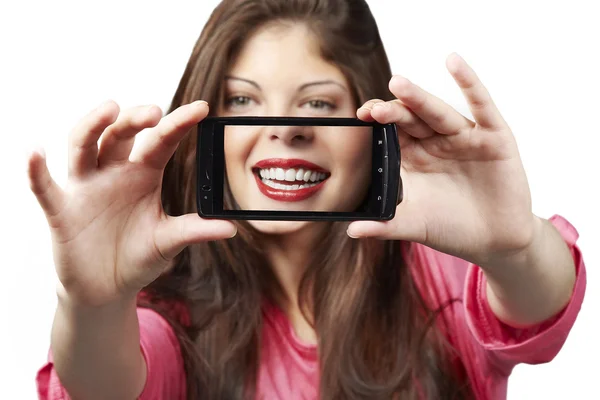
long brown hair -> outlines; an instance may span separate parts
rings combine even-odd
[[[393,241],[353,240],[346,237],[346,223],[336,222],[329,225],[300,286],[299,300],[318,334],[318,348],[320,371],[320,397],[324,399],[457,398],[469,397],[464,374],[459,374],[450,352],[434,322],[438,311],[430,310],[402,257],[402,243]],[[255,391],[260,358],[260,343],[265,299],[273,300],[279,287],[260,246],[260,234],[247,223],[239,222],[237,236],[230,240],[205,243],[188,247],[177,258],[172,269],[144,290],[152,300],[143,304],[155,308],[169,319],[179,338],[185,363],[188,399],[233,399],[252,398]],[[198,99],[206,100],[214,111],[223,100],[224,75],[245,41],[257,27],[276,20],[306,23],[318,39],[323,58],[338,66],[348,79],[357,106],[370,98],[392,99],[387,87],[391,74],[389,63],[374,19],[365,0],[224,0],[214,11],[195,46],[169,110]],[[163,184],[163,205],[169,215],[198,212],[195,205],[195,156],[196,132],[192,131],[182,143],[166,168]],[[176,315],[165,304],[184,304],[188,318]]]

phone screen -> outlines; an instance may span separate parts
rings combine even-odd
[[[399,180],[399,151],[394,129],[390,130],[388,125],[371,124],[352,119],[234,117],[236,118],[211,118],[201,123],[198,132],[198,203],[200,216],[239,219],[337,219],[341,220],[360,219],[389,219],[396,207],[398,182],[390,184],[390,180]]]
[[[364,209],[372,181],[372,158],[373,126],[303,126],[225,125],[224,130],[224,162],[225,177],[222,190],[231,196],[223,205],[225,210],[340,212],[356,212]]]

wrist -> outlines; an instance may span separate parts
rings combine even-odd
[[[137,300],[137,293],[130,293],[114,297],[98,299],[96,298],[92,299],[88,296],[82,296],[68,291],[59,283],[56,289],[58,307],[68,310],[75,313],[83,313],[88,314],[92,313],[115,312],[124,311],[136,306]]]
[[[519,269],[531,265],[534,260],[538,259],[540,254],[544,248],[544,241],[547,236],[546,231],[548,227],[545,220],[531,213],[532,221],[529,230],[530,234],[522,235],[526,238],[517,245],[507,250],[505,249],[487,257],[486,261],[479,264],[479,266],[486,271],[491,271],[500,269],[513,268]]]
[[[560,234],[548,220],[536,217],[533,239],[529,245],[509,256],[497,258],[483,268],[487,281],[488,300],[492,309],[497,316],[507,324],[517,327],[529,326],[543,321],[557,314],[569,302],[575,282],[575,270],[574,261],[566,243]]]

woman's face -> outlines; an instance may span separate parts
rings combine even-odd
[[[371,174],[371,129],[363,127],[228,126],[225,131],[225,159],[228,183],[237,204],[242,210],[352,211],[361,204],[367,192]],[[318,46],[309,30],[302,24],[272,24],[261,29],[247,41],[226,75],[224,103],[217,113],[227,116],[291,116],[314,117],[355,117],[356,109],[348,82],[340,70],[320,57]],[[250,221],[253,226],[264,233],[282,234],[296,231],[309,223],[294,221]]]

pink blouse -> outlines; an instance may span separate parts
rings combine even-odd
[[[481,269],[460,259],[433,250],[421,245],[412,245],[411,265],[425,270],[423,288],[428,288],[430,296],[437,305],[453,298],[461,298],[463,302],[456,302],[444,309],[444,319],[449,329],[450,339],[460,354],[475,393],[478,399],[495,400],[506,399],[508,378],[514,366],[520,363],[537,364],[551,361],[561,349],[574,323],[582,304],[586,286],[585,266],[576,242],[579,233],[565,218],[555,215],[550,219],[569,246],[575,262],[577,278],[571,300],[560,314],[534,328],[516,329],[501,323],[490,310],[486,296],[486,281]],[[289,321],[275,306],[265,310],[260,369],[257,388],[259,399],[318,399],[319,375],[317,350],[314,345],[303,343],[295,334]],[[182,358],[177,340],[170,325],[154,311],[138,308],[142,352],[147,364],[147,381],[140,400],[185,400],[185,378]],[[47,363],[38,372],[36,382],[40,399],[48,400],[70,399],[54,370],[51,352]]]

